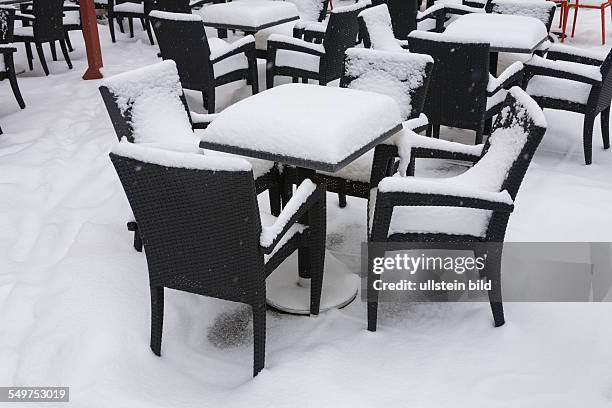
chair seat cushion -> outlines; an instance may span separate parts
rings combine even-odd
[[[439,233],[457,235],[467,235],[477,237],[484,237],[488,226],[492,211],[468,208],[436,207],[394,207],[389,231],[389,235],[395,234],[412,233]]]
[[[33,28],[32,26],[24,27],[16,27],[18,26],[14,27],[14,36],[17,37],[32,37],[34,36],[33,32]]]
[[[279,67],[287,67],[299,69],[311,72],[319,72],[320,57],[314,55],[288,50],[278,50],[276,56],[275,65]]]
[[[127,13],[144,14],[144,4],[142,3],[137,3],[128,2],[124,3],[118,4],[114,6],[113,11],[119,13]]]
[[[586,106],[591,90],[592,86],[587,84],[576,81],[546,76],[536,75],[530,79],[526,90],[529,95],[537,97],[545,97],[582,104]]]
[[[231,72],[242,69],[248,69],[248,61],[245,54],[243,52],[242,54],[238,54],[218,62],[213,65],[214,74],[216,78]],[[209,38],[208,41],[210,49],[212,54],[222,53],[224,49],[228,48],[230,44],[222,39],[216,38]]]

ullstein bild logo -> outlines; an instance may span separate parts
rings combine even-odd
[[[492,288],[492,280],[501,280],[503,300],[507,302],[541,302],[545,301],[558,302],[576,301],[581,302],[612,301],[612,244],[608,243],[369,243],[362,246],[362,301],[373,299],[380,302],[449,301],[489,301],[488,293]]]

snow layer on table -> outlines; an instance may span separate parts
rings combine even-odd
[[[111,152],[119,156],[121,156],[134,159],[140,161],[167,167],[171,167],[200,170],[223,171],[250,171],[252,166],[244,159],[224,157],[210,155],[192,154],[173,151],[162,149],[126,142],[117,142]]]
[[[596,81],[601,81],[602,77],[600,67],[586,64],[583,64],[560,60],[551,60],[535,55],[526,63],[529,65],[563,71],[592,79]]]
[[[345,72],[348,77],[356,78],[348,85],[352,89],[381,93],[394,99],[398,105],[403,118],[409,117],[412,111],[411,98],[411,93],[416,89],[423,86],[424,82],[426,65],[433,62],[432,56],[405,52],[394,52],[357,48],[350,48],[346,53]]]
[[[149,15],[151,17],[167,20],[178,21],[202,21],[202,17],[198,14],[188,13],[177,13],[157,10],[153,10]]]
[[[485,40],[480,36],[476,35],[475,33],[471,33],[467,35],[449,35],[446,31],[443,33],[432,32],[428,31],[414,30],[408,35],[411,37],[420,39],[427,40],[442,42],[449,42],[463,44],[489,43],[490,42]]]
[[[299,16],[297,7],[290,2],[257,0],[252,0],[248,1],[235,1],[228,3],[214,4],[206,6],[197,11],[202,17],[204,22],[250,27],[257,27],[278,21],[297,17]]]
[[[591,85],[576,81],[552,77],[536,75],[531,78],[526,89],[528,94],[534,96],[547,97],[557,99],[570,101],[582,104],[586,104],[592,89]]]
[[[541,21],[545,24],[548,24],[551,9],[556,9],[556,3],[549,1],[517,0],[494,0],[492,4],[492,11],[495,13],[511,15],[517,15],[533,17]]]
[[[371,43],[372,48],[381,50],[402,52],[403,50],[394,35],[389,10],[386,4],[382,4],[377,6],[365,9],[358,15],[364,20]]]
[[[336,164],[401,123],[400,111],[394,100],[387,96],[369,92],[304,84],[286,84],[268,90],[241,101],[225,109],[211,125],[201,133],[202,139],[207,141],[297,158]],[[332,119],[328,113],[337,109],[343,107]]]
[[[316,185],[309,179],[305,179],[298,187],[287,204],[286,204],[273,225],[263,227],[260,237],[260,245],[263,247],[268,247],[272,245],[275,238],[280,234],[291,219],[298,211],[305,202],[306,202],[316,189]]]
[[[483,42],[490,43],[491,47],[502,48],[531,49],[547,38],[548,33],[544,24],[539,20],[532,17],[511,15],[479,13],[477,14],[469,14],[461,16],[447,27],[443,34],[454,38],[459,37],[465,37],[469,39],[479,39]]]
[[[603,62],[608,55],[609,51],[602,49],[586,49],[568,45],[556,43],[551,45],[547,51],[552,51],[569,54],[599,60]]]

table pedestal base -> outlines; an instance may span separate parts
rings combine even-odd
[[[310,280],[299,278],[297,270],[297,251],[284,261],[267,279],[266,284],[267,302],[269,306],[287,313],[302,315],[308,315],[310,311]],[[360,284],[360,278],[351,271],[328,251],[326,251],[323,283],[320,308],[320,312],[335,308],[341,308],[352,302],[357,295]]]

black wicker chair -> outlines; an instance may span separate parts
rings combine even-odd
[[[571,111],[584,114],[583,135],[584,156],[586,165],[592,164],[592,143],[593,129],[595,118],[600,114],[602,136],[604,149],[609,149],[610,145],[609,134],[609,123],[610,107],[612,96],[612,52],[607,53],[583,50],[559,44],[555,44],[549,48],[546,58],[535,56],[525,64],[525,74],[526,90],[539,104],[543,108]]]
[[[268,50],[266,84],[268,89],[274,86],[274,76],[283,76],[292,77],[295,83],[300,77],[305,84],[308,79],[317,80],[319,84],[324,85],[341,77],[344,52],[355,44],[359,30],[357,16],[365,7],[365,3],[358,3],[350,6],[335,8],[332,12],[324,34],[322,44],[313,43],[318,35],[316,31],[303,30],[299,35],[303,35],[304,39],[275,34],[269,36],[267,44]]]
[[[24,109],[26,105],[21,94],[16,77],[13,54],[18,50],[12,43],[13,41],[13,34],[15,10],[11,8],[6,8],[0,7],[0,54],[3,60],[3,68],[0,72],[0,80],[8,79],[15,97],[21,109]]]
[[[404,128],[410,130],[423,126],[423,119],[421,114],[425,100],[431,72],[433,67],[433,61],[431,56],[405,52],[397,53],[367,49],[352,48],[347,50],[340,87],[376,92],[385,94],[385,90],[393,90],[388,94],[397,101],[405,121]],[[322,173],[318,175],[325,180],[328,191],[338,193],[341,208],[346,206],[346,195],[363,198],[369,198],[371,189],[371,171],[373,166],[378,166],[378,161],[386,159],[376,156],[373,149],[338,172],[334,173]],[[393,145],[396,139],[387,142]]]
[[[64,7],[64,11],[63,24],[65,32],[65,40],[69,51],[74,51],[69,35],[70,31],[81,31],[82,27],[80,17],[80,10],[78,5],[74,4],[66,5],[65,3]],[[54,46],[52,46],[52,52],[55,57]]]
[[[189,129],[204,129],[213,120],[215,115],[203,115],[190,112],[183,94],[174,61],[167,61],[146,67],[107,79],[99,89],[118,139],[126,138],[128,142],[137,143],[146,142],[172,150],[200,151],[197,146],[199,142]],[[166,121],[166,117],[181,121],[172,130],[170,139],[163,135],[158,139],[151,134],[146,134],[147,140],[137,140],[134,129],[133,108],[135,102],[145,92],[149,95],[153,93],[160,95],[164,98],[164,106],[169,103],[162,115],[158,120]],[[278,168],[273,162],[255,159],[247,159],[251,164],[256,180],[256,194],[268,191],[271,211],[274,215],[280,213],[280,200],[281,178]],[[129,222],[127,229],[134,232],[134,248],[138,251],[143,250],[137,223]],[[227,158],[232,155],[222,155]]]
[[[424,110],[431,124],[434,137],[439,138],[440,125],[474,130],[476,134],[476,144],[482,143],[484,134],[490,134],[491,118],[499,112],[504,101],[506,89],[515,84],[520,84],[522,79],[522,65],[519,61],[511,65],[497,79],[489,74],[489,43],[481,43],[467,42],[437,33],[414,31],[409,35],[409,46],[411,51],[431,55],[435,62]]]
[[[182,86],[187,89],[201,91],[203,96],[203,104],[209,113],[215,113],[215,90],[217,86],[239,81],[246,80],[251,86],[253,95],[259,90],[255,41],[252,35],[247,36],[231,44],[217,38],[208,39],[200,16],[196,14],[191,15],[153,11],[150,17],[158,40],[162,58],[174,60],[177,64]]]
[[[308,265],[312,277],[310,312],[315,315],[319,313],[325,249],[325,195],[323,186],[317,187],[307,179],[299,188],[302,200],[288,206],[278,218],[259,212],[252,172],[248,163],[240,159],[223,159],[207,156],[176,153],[120,142],[110,155],[139,226],[146,252],[151,296],[151,349],[157,355],[161,355],[161,349],[164,303],[164,288],[168,288],[246,304],[252,306],[254,334],[254,377],[264,368],[266,327],[266,278],[290,255],[297,250],[301,261]],[[308,217],[306,226],[297,222]]]
[[[189,0],[155,0],[154,5],[154,9],[161,11],[179,13],[191,13],[192,6],[190,5],[191,1]]]
[[[112,41],[116,43],[114,19],[118,21],[121,32],[124,32],[123,23],[123,19],[127,19],[130,33],[130,37],[134,37],[133,19],[140,20],[144,30],[146,31],[151,45],[155,44],[151,28],[151,24],[149,20],[149,14],[154,8],[153,0],[136,0],[132,1],[122,0],[108,0],[107,11],[108,23]]]
[[[63,0],[34,0],[31,9],[31,14],[18,13],[15,19],[22,20],[23,27],[14,27],[14,42],[24,42],[26,50],[29,68],[33,70],[33,57],[31,43],[35,44],[38,56],[45,74],[49,76],[49,71],[42,46],[45,43],[49,43],[53,52],[55,45],[55,41],[59,42],[65,60],[69,68],[72,69],[72,63],[71,63],[65,39],[65,32],[63,22]]]
[[[373,181],[381,180],[374,200],[369,203],[373,212],[369,237],[370,242],[452,243],[449,249],[483,250],[482,243],[503,243],[507,225],[520,186],[534,154],[546,130],[546,122],[542,112],[535,102],[517,86],[510,90],[501,113],[497,118],[492,135],[488,140],[477,163],[463,174],[448,179],[422,179],[411,177],[384,177],[384,171],[373,175]],[[501,247],[493,244],[490,252],[485,252],[487,261],[483,273],[492,284],[489,297],[496,327],[505,324],[501,290]],[[377,326],[378,293],[372,286],[373,280],[378,279],[378,275],[374,275],[371,267],[374,254],[370,252],[367,295],[368,305],[368,330],[375,331]]]

